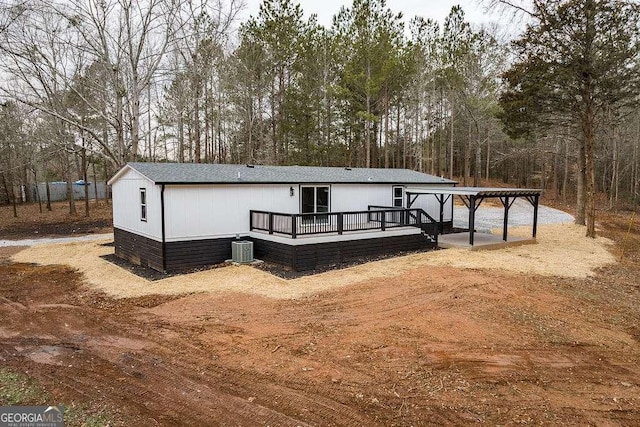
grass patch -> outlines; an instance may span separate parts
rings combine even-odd
[[[73,404],[70,406],[65,408],[65,426],[100,427],[120,425],[122,423],[116,423],[111,415],[108,414],[106,409],[102,409],[98,411],[93,411],[79,404]]]
[[[5,406],[16,405],[42,405],[50,398],[45,390],[34,380],[26,375],[14,372],[4,368],[0,370],[0,404]]]
[[[53,399],[36,380],[26,375],[4,368],[0,368],[0,406],[32,406],[52,404]],[[64,418],[66,426],[98,427],[119,425],[122,423],[116,423],[112,416],[109,415],[107,409],[93,410],[88,408],[80,404],[73,403],[70,405],[63,404],[65,408]]]

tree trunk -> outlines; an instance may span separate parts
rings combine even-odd
[[[194,103],[194,139],[195,148],[194,151],[194,163],[201,163],[201,144],[200,119],[199,110],[200,106],[199,101],[199,91],[196,91]]]
[[[179,163],[185,163],[185,158],[184,154],[185,150],[184,137],[184,125],[182,111],[179,111],[177,121],[178,143],[178,159]]]
[[[569,142],[568,137],[565,141],[564,148],[565,152],[564,153],[564,171],[563,175],[562,194],[562,198],[565,203],[567,202],[568,191],[569,171]]]
[[[28,191],[28,185],[29,179],[28,168],[25,166],[22,171],[23,173],[22,178],[21,193],[21,200],[24,193],[24,202],[30,203],[33,202],[32,196],[30,191]],[[22,190],[23,188],[24,190],[23,192]]]
[[[48,177],[45,176],[45,184],[47,201],[46,202],[46,207],[48,211],[52,211],[51,203],[50,190],[49,180]],[[46,171],[45,174],[46,176]]]
[[[384,167],[389,169],[389,113],[390,115],[389,108],[389,99],[388,92],[385,96],[385,114],[384,137]]]
[[[260,148],[264,143],[264,133],[262,115],[263,106],[262,103],[262,96],[258,96],[258,110],[256,116],[258,117],[257,130],[257,135],[256,139],[255,148],[253,143],[251,144],[252,150],[252,162],[254,162],[256,157],[257,157],[255,153],[257,152],[256,148]],[[253,104],[251,104],[252,109]]]
[[[446,148],[444,153],[442,153],[443,149],[446,145],[445,139],[446,135],[446,122],[444,116],[444,97],[443,88],[440,91],[440,106],[439,113],[441,126],[439,130],[440,137],[438,143],[436,146],[436,168],[438,176],[444,177],[445,160],[444,162],[442,158],[446,158]]]
[[[210,146],[211,144],[209,136],[210,132],[210,100],[208,79],[204,81],[203,90],[204,88],[204,145],[205,149],[204,158],[205,163],[211,163],[211,150]]]
[[[468,137],[466,145],[465,143],[464,156],[464,163],[463,182],[463,186],[467,186],[469,182],[470,176],[471,164],[470,166],[471,158],[471,146],[472,130],[471,123],[469,120],[468,127]],[[452,178],[452,174],[450,174],[450,178]]]
[[[552,175],[553,185],[553,191],[554,197],[558,197],[559,193],[559,176],[558,172],[559,166],[559,158],[560,144],[557,135],[554,135],[555,143],[554,142],[553,165],[553,171]]]
[[[407,157],[408,153],[407,144],[407,136],[408,132],[405,130],[408,128],[407,123],[407,116],[406,111],[403,117],[403,127],[404,131],[402,134],[402,168],[407,169]],[[399,137],[401,128],[400,124],[401,108],[400,102],[398,102],[397,110],[397,114],[398,118],[396,125],[396,133]]]
[[[104,144],[108,146],[109,142],[109,124],[105,119],[102,124],[102,139]],[[106,114],[106,103],[102,106],[105,110],[103,110],[103,114],[107,115]],[[107,160],[105,159],[104,158],[105,168],[106,166]]]
[[[109,202],[110,194],[108,183],[107,185],[109,175],[107,162],[105,160],[104,164],[104,168],[105,196],[104,198],[107,205],[109,205],[110,201]]]
[[[475,156],[474,175],[474,186],[479,186],[480,182],[481,171],[482,165],[482,158],[481,160],[482,148],[480,138],[480,134],[479,129],[477,129],[476,148]]]
[[[277,128],[276,105],[277,105],[276,100],[275,86],[273,82],[271,84],[271,98],[270,107],[271,127],[273,154],[273,164],[277,165],[280,164],[279,161],[278,140],[277,133]]]
[[[367,115],[365,119],[365,167],[370,169],[371,165],[371,143],[370,139],[371,129],[370,117],[371,111],[371,96],[369,92],[369,84],[371,77],[371,71],[370,62],[367,58],[366,75],[366,85],[365,89],[366,95],[366,109]]]
[[[133,99],[129,101],[131,104],[131,143],[131,151],[130,158],[134,161],[138,161],[139,155],[140,109],[139,76],[134,71],[132,79],[133,89]]]
[[[593,99],[594,94],[592,61],[594,53],[593,48],[597,30],[594,14],[595,5],[593,0],[588,0],[585,6],[586,27],[583,40],[584,46],[583,58],[585,59],[581,73],[583,77],[581,96],[584,109],[582,113],[582,128],[584,140],[584,159],[586,191],[585,192],[586,228],[586,237],[595,238],[595,225],[596,215],[595,208],[596,186],[594,137],[595,139],[595,107]]]
[[[17,209],[15,197],[15,193],[13,189],[13,183],[11,183],[11,192],[10,194],[9,190],[5,175],[3,172],[1,175],[2,177],[4,189],[8,199],[11,199],[11,201],[13,209],[13,214],[14,218],[18,217],[17,213]]]
[[[579,225],[585,225],[585,195],[586,191],[585,184],[586,178],[585,161],[585,144],[583,139],[578,142],[578,154],[576,184],[576,208],[575,223]]]
[[[39,189],[37,175],[36,168],[34,167],[32,171],[33,173],[35,184],[36,197],[39,205],[39,212],[43,214],[42,202]]]
[[[222,100],[221,89],[218,92],[218,99],[217,106],[218,110],[217,121],[217,135],[218,155],[217,153],[219,163],[226,163],[226,159],[227,151],[223,143],[222,132],[223,126],[222,118],[223,98]],[[258,136],[257,140],[259,145],[263,142],[262,125],[262,121],[260,119],[258,129]],[[261,99],[261,96],[258,97],[259,103]],[[259,109],[260,113],[263,109]]]
[[[99,205],[98,181],[97,177],[95,164],[95,160],[91,162],[92,168],[92,172],[94,180],[94,189],[95,205]]]
[[[66,192],[69,207],[69,213],[72,215],[76,215],[77,212],[76,209],[75,201],[73,193],[73,186],[72,188],[73,183],[71,171],[71,162],[69,159],[69,154],[65,152],[64,154],[66,162],[65,167]]]
[[[454,116],[455,110],[454,112],[455,103],[453,95],[451,95],[451,111],[450,126],[450,130],[449,165],[449,179],[453,180],[454,174],[453,168],[454,166]]]
[[[543,152],[539,154],[541,158],[540,172],[540,176],[541,188],[546,190],[547,188],[547,176],[546,172],[548,167],[547,162],[548,159],[546,154],[543,150]],[[547,148],[546,139],[548,138],[545,138],[544,150],[548,149]],[[535,170],[535,160],[534,162],[534,172]]]
[[[82,164],[82,169],[81,173],[84,186],[84,195],[85,217],[89,217],[89,193],[87,176],[87,172],[88,164],[87,166],[86,147],[86,140],[83,132],[81,130],[82,152],[81,150]]]
[[[485,166],[485,179],[488,181],[490,178],[490,160],[491,146],[490,142],[489,131],[487,127],[486,153]]]
[[[415,118],[414,123],[414,141],[416,144],[416,152],[418,155],[417,163],[418,165],[418,171],[423,172],[426,170],[424,162],[425,156],[425,152],[428,148],[428,144],[423,140],[422,136],[423,130],[422,131],[423,121],[419,119],[420,103],[421,102],[417,101],[415,106],[414,115]]]
[[[636,132],[634,140],[635,140],[633,147],[632,174],[631,190],[634,206],[637,202],[638,198],[639,194],[638,194],[640,182],[639,164],[640,138],[640,113],[637,116],[637,123]]]
[[[119,155],[119,166],[126,164],[126,157],[124,137],[124,122],[123,101],[123,97],[122,93],[125,89],[121,87],[116,87],[116,135],[118,147]],[[121,85],[119,78],[118,79],[116,75],[116,81],[119,86]],[[113,73],[118,73],[115,69]]]
[[[147,86],[147,133],[148,131],[147,140],[147,145],[148,157],[151,162],[154,162],[156,158],[155,153],[155,143],[152,147],[152,139],[151,126],[152,128],[151,119],[151,81]]]
[[[595,210],[595,174],[594,131],[595,117],[590,99],[591,93],[591,89],[588,83],[584,96],[590,98],[587,102],[583,119],[584,147],[585,152],[586,186],[585,211],[586,209],[586,224],[587,228],[586,233],[587,237],[595,238],[595,219],[596,215]]]
[[[611,185],[609,197],[609,208],[612,209],[617,201],[618,195],[618,140],[617,130],[614,127],[613,132],[613,147],[612,160],[611,181]]]

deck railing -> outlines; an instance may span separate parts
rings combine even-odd
[[[250,230],[264,231],[270,234],[284,235],[293,238],[300,236],[351,232],[375,230],[383,231],[390,229],[411,226],[418,227],[424,230],[437,229],[435,220],[420,208],[408,209],[401,208],[369,206],[369,210],[363,211],[292,214],[253,210],[250,211]]]

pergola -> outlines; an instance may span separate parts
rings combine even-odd
[[[420,195],[434,195],[438,201],[440,206],[439,216],[440,224],[440,234],[443,230],[444,208],[445,203],[454,196],[458,196],[463,202],[469,210],[469,243],[472,247],[474,243],[474,237],[475,217],[476,211],[485,199],[492,198],[498,198],[501,202],[504,208],[503,229],[502,240],[506,242],[508,235],[508,220],[509,210],[516,199],[520,196],[530,202],[534,209],[533,214],[533,225],[532,236],[536,238],[539,200],[542,190],[538,189],[499,188],[481,187],[435,187],[433,188],[407,188],[405,192],[407,199],[407,208],[411,208],[412,205]]]

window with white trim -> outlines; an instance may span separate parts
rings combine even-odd
[[[147,203],[146,192],[146,188],[140,188],[140,215],[141,221],[147,222]]]
[[[395,207],[403,207],[404,198],[403,197],[403,187],[401,186],[394,186],[392,190],[393,192],[393,196],[392,200],[394,208]]]

